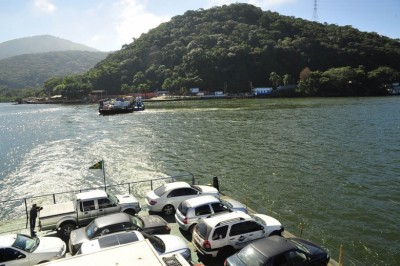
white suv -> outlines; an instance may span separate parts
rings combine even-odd
[[[255,214],[251,216],[242,212],[232,212],[228,213],[225,213],[208,218],[200,219],[193,232],[192,240],[194,248],[203,255],[210,255],[214,257],[218,256],[224,258],[232,254],[254,240],[272,235],[281,235],[282,231],[284,230],[280,222],[274,218],[263,214]]]
[[[175,219],[177,223],[182,230],[192,232],[194,227],[197,223],[200,218],[205,218],[215,214],[218,214],[223,212],[238,211],[242,211],[247,213],[246,206],[234,200],[228,199],[223,200],[209,195],[205,195],[194,198],[188,199],[182,202],[177,209],[175,215]]]

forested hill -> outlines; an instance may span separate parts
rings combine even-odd
[[[42,86],[46,80],[53,76],[65,76],[84,73],[106,57],[108,53],[102,52],[74,51],[60,51],[58,52],[54,52],[30,54],[16,56],[0,60],[0,88],[18,89],[27,87],[34,88],[38,86]]]
[[[106,90],[110,93],[125,93],[139,88],[143,91],[161,89],[179,92],[184,92],[193,87],[213,91],[226,89],[229,93],[249,92],[249,80],[253,86],[266,86],[295,83],[308,94],[380,94],[374,88],[398,78],[400,67],[400,42],[374,33],[365,33],[351,27],[323,24],[285,16],[246,4],[233,4],[228,6],[217,7],[206,10],[188,11],[183,15],[175,17],[125,46],[120,50],[112,54],[83,76],[75,77],[75,81],[58,81],[69,88],[83,84],[92,88]],[[329,91],[337,80],[344,84],[351,84],[351,88],[344,92]],[[325,87],[325,92],[314,91]],[[366,83],[371,87],[366,90]]]
[[[40,35],[36,36],[20,38],[0,43],[0,59],[6,58],[23,54],[40,53],[71,50],[86,51],[99,52],[95,49],[82,44],[77,43],[50,35]]]

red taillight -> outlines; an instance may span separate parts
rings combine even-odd
[[[203,243],[203,247],[206,249],[211,249],[211,245],[209,241],[207,240],[206,239]]]
[[[186,216],[183,220],[183,223],[186,224],[187,224],[187,218]]]
[[[148,203],[151,205],[155,205],[157,202],[158,201],[152,200]]]

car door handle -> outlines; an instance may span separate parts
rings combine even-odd
[[[238,239],[240,241],[242,241],[246,238],[244,236],[240,236]]]

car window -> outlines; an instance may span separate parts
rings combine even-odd
[[[178,210],[184,215],[186,215],[188,210],[189,210],[189,207],[187,203],[186,202],[182,202],[178,207]]]
[[[99,210],[100,209],[112,207],[115,207],[116,205],[107,198],[102,198],[104,199],[98,199]]]
[[[265,228],[256,222],[254,221],[247,221],[246,223],[245,221],[245,226],[247,230],[247,232],[249,232],[260,231],[264,229]]]
[[[5,262],[13,260],[25,258],[26,256],[22,253],[15,249],[11,248],[0,248],[0,262]]]
[[[268,258],[266,257],[261,253],[250,245],[247,245],[247,246],[237,253],[237,256],[243,264],[243,265],[260,266],[266,265]],[[273,264],[273,266],[282,266],[285,264]]]
[[[244,222],[238,222],[240,223],[233,224],[231,227],[230,234],[228,235],[233,236],[242,234],[247,233],[246,223]]]
[[[287,253],[286,252],[286,257],[290,265],[294,265],[298,264],[302,262],[306,262],[307,260],[307,256],[303,253],[299,251],[297,251],[293,250],[295,251],[291,251]]]
[[[227,207],[220,203],[215,203],[211,204],[211,205],[214,211],[214,213],[218,213],[220,212],[227,211],[228,209]]]
[[[85,212],[86,211],[95,210],[95,204],[94,200],[90,200],[88,201],[82,201],[81,207],[81,211]]]
[[[224,239],[225,238],[227,233],[228,227],[227,225],[223,226],[222,226],[215,229],[213,234],[212,236],[212,240]]]
[[[191,195],[197,195],[198,192],[196,190],[189,188],[178,188],[180,189],[176,189],[170,192],[167,197],[169,198],[171,197],[175,197]]]
[[[160,197],[165,193],[166,187],[164,184],[163,186],[161,186],[154,190],[154,193],[158,196]]]
[[[196,208],[195,209],[195,215],[198,216],[211,214],[211,210],[208,204],[206,205],[200,206]]]

